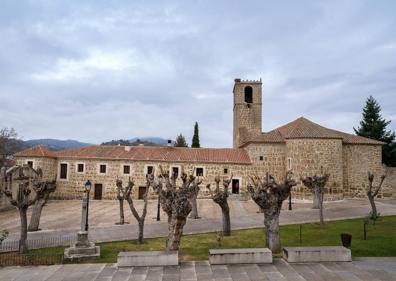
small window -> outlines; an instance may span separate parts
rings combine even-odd
[[[78,163],[77,166],[77,172],[80,173],[84,173],[84,168],[85,168],[83,163]]]
[[[124,165],[123,168],[123,173],[126,174],[130,174],[130,165]]]
[[[101,164],[99,167],[99,172],[102,174],[106,174],[107,166],[105,164]]]
[[[264,157],[263,156],[259,156],[259,160],[262,161],[264,160]]]
[[[244,90],[244,99],[245,103],[251,104],[252,102],[253,104],[253,90],[251,86],[246,86]]]
[[[33,168],[33,161],[27,161],[27,165],[31,168]]]
[[[179,176],[179,167],[172,167],[171,171],[172,171],[171,175],[174,175],[177,179]]]
[[[60,179],[67,179],[68,169],[68,164],[64,163],[61,163],[60,166]]]
[[[224,168],[224,174],[228,174],[228,169],[226,168]]]
[[[153,166],[147,166],[146,174],[150,174],[149,175],[153,174],[154,168]]]
[[[196,168],[196,176],[204,176],[204,168],[200,167],[201,168]]]
[[[292,168],[292,159],[290,158],[288,158],[287,161],[288,170],[291,170]]]

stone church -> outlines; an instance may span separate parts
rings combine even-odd
[[[37,146],[15,154],[18,164],[28,164],[35,168],[41,167],[47,179],[57,179],[57,189],[53,197],[60,199],[70,199],[81,198],[84,184],[89,179],[93,184],[92,199],[114,199],[116,195],[115,181],[118,177],[126,181],[132,177],[135,183],[134,194],[135,198],[141,198],[145,191],[145,174],[158,173],[160,164],[166,171],[180,175],[184,171],[203,178],[200,194],[202,198],[208,195],[205,187],[208,182],[213,184],[215,176],[232,177],[230,192],[241,198],[248,198],[246,191],[250,175],[264,176],[268,172],[279,181],[283,180],[287,171],[292,170],[296,179],[302,174],[312,175],[324,172],[330,173],[330,178],[326,188],[325,200],[337,200],[345,197],[364,196],[367,185],[367,172],[370,171],[379,177],[384,171],[381,160],[381,150],[382,142],[345,133],[321,126],[303,117],[268,132],[262,132],[262,81],[235,79],[233,91],[233,148],[191,148],[131,146],[102,146],[98,145],[60,151],[50,151],[44,147]],[[293,191],[293,198],[310,199],[312,194],[299,184]],[[390,185],[384,187],[383,196],[392,196]]]

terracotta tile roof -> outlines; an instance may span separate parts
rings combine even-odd
[[[242,147],[247,144],[252,142],[261,143],[280,143],[285,142],[286,139],[312,138],[337,139],[342,139],[343,143],[348,144],[360,144],[381,145],[385,144],[383,142],[350,134],[326,128],[315,123],[303,117],[301,117],[293,121],[275,129],[267,133],[263,133],[259,136],[255,136],[246,138],[243,141]]]
[[[15,156],[34,157],[48,157],[55,158],[56,156],[56,152],[52,151],[51,152],[48,148],[38,145],[40,146],[34,146],[25,150],[21,151],[16,153]]]
[[[131,147],[121,146],[88,146],[83,148],[68,149],[50,153],[59,158],[97,159],[132,160],[161,161],[172,162],[193,162],[222,163],[250,164],[251,162],[247,152],[243,149],[223,148],[191,148],[169,147],[153,147],[135,146]],[[15,156],[44,156],[30,153],[30,150],[26,150],[19,153]]]

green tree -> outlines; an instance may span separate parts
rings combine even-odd
[[[199,131],[198,123],[196,122],[195,121],[194,130],[194,134],[192,139],[192,143],[191,147],[196,148],[200,148]]]
[[[364,109],[363,107],[362,119],[358,128],[354,130],[357,135],[385,142],[386,143],[382,148],[382,155],[383,163],[389,166],[396,166],[396,152],[395,133],[390,130],[387,130],[387,126],[392,122],[384,119],[381,114],[381,107],[377,101],[371,96],[367,100]]]
[[[188,147],[188,145],[186,141],[184,136],[180,133],[177,137],[174,145],[176,147]]]

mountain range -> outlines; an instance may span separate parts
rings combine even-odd
[[[61,150],[71,148],[77,148],[92,145],[94,145],[90,143],[86,143],[75,140],[70,140],[48,139],[34,139],[30,140],[22,141],[22,146],[24,149],[39,145],[44,146],[51,150]],[[165,139],[158,137],[136,137],[126,140],[115,140],[101,143],[104,145],[117,145],[119,144],[124,145],[136,145],[143,144],[149,146],[166,146],[168,141]]]

